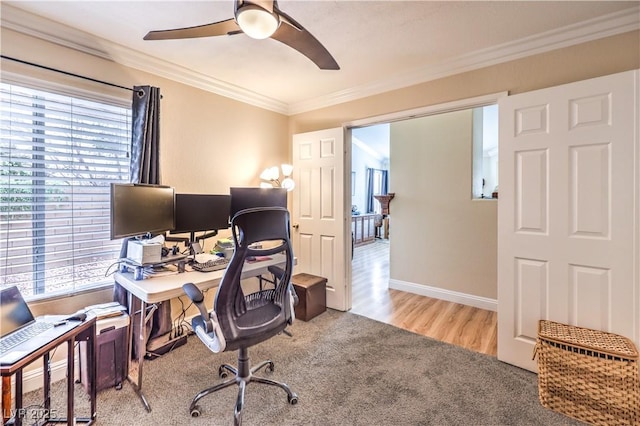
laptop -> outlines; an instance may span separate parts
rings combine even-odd
[[[0,295],[0,365],[10,364],[30,352],[33,345],[27,343],[36,341],[38,347],[43,343],[43,339],[38,339],[39,335],[54,327],[55,323],[41,319],[36,319],[16,286],[12,286],[1,290]]]

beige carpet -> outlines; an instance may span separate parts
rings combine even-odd
[[[328,311],[307,323],[298,321],[290,329],[294,337],[280,335],[249,350],[254,363],[269,357],[277,364],[275,371],[264,375],[288,383],[300,398],[297,405],[288,405],[285,393],[279,389],[251,383],[246,390],[244,425],[565,425],[573,425],[581,423],[541,407],[537,398],[537,375],[500,362],[491,357],[446,344],[350,313]],[[186,345],[158,359],[146,363],[143,388],[153,411],[147,413],[129,384],[125,383],[122,390],[108,389],[98,394],[98,425],[231,425],[237,390],[234,386],[200,400],[201,417],[191,419],[188,409],[192,397],[201,390],[217,382],[217,368],[220,362],[235,364],[235,353],[212,354],[192,335]],[[54,385],[54,406],[64,407],[64,381]],[[87,415],[87,404],[83,389],[78,385],[78,415]],[[41,403],[39,394],[30,393],[28,403]]]

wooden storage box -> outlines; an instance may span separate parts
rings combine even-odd
[[[640,425],[640,379],[638,369],[638,352],[633,343],[625,337],[610,333],[541,320],[539,324],[536,352],[539,371],[538,378],[540,403],[544,406],[579,420],[598,425]]]
[[[304,321],[308,321],[326,310],[326,285],[327,279],[322,277],[304,273],[300,273],[293,276],[291,280],[299,300],[295,308],[295,317]]]

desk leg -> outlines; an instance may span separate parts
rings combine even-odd
[[[142,385],[143,363],[147,345],[146,330],[147,320],[146,315],[147,305],[144,301],[140,300],[140,307],[139,316],[140,314],[139,331],[138,336],[133,336],[129,341],[130,348],[128,360],[129,359],[128,378],[142,402],[147,412],[151,412],[151,408],[142,392]],[[133,330],[133,322],[135,319],[134,295],[129,291],[129,312],[132,317],[131,329]],[[134,338],[138,340],[137,360],[132,360],[133,342]],[[133,366],[135,372],[136,378],[134,381],[131,372]]]
[[[90,329],[90,334],[87,343],[88,359],[87,366],[89,368],[90,392],[91,419],[94,420],[97,415],[97,352],[96,325],[94,324]]]
[[[44,409],[47,421],[50,415],[51,401],[51,383],[50,372],[51,374],[50,365],[50,353],[48,352],[43,355],[43,382],[44,404]]]
[[[22,398],[23,392],[23,379],[22,368],[15,372],[15,385],[16,389],[15,400],[15,407],[14,426],[22,426],[23,410],[22,412],[23,404]]]
[[[11,415],[11,376],[2,376],[2,421],[4,425],[9,419]]]
[[[74,369],[75,360],[74,358],[75,338],[68,340],[67,355],[67,420],[69,425],[75,425],[74,404],[74,384],[75,380],[74,375],[75,374]]]

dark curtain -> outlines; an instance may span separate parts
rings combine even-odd
[[[130,177],[130,183],[151,184],[160,184],[160,111],[160,88],[148,86],[134,86],[132,104],[132,127]],[[153,316],[148,328],[149,342],[157,338],[161,338],[171,331],[171,311],[170,302],[167,301],[159,305]],[[135,298],[133,312],[129,312],[134,336],[138,336],[140,324],[140,302]],[[128,292],[116,282],[114,288],[114,299],[123,305],[128,306]],[[139,339],[134,339],[133,346],[133,356],[137,357],[139,349]],[[125,253],[128,240],[124,240],[122,249]]]
[[[366,198],[367,202],[366,209],[366,213],[373,213],[375,204],[374,191],[375,185],[376,175],[380,176],[380,195],[388,194],[388,171],[384,170],[371,168],[366,168]]]
[[[367,184],[366,189],[366,213],[372,213],[374,210],[374,200],[373,196],[374,186],[374,168],[366,168],[366,180]]]
[[[159,145],[160,131],[160,89],[156,87],[144,86],[135,86],[133,91],[132,114],[132,133],[130,183],[160,184],[159,161],[160,149]]]
[[[381,190],[381,194],[385,194],[384,195],[388,194],[388,170],[381,170],[382,177]]]

